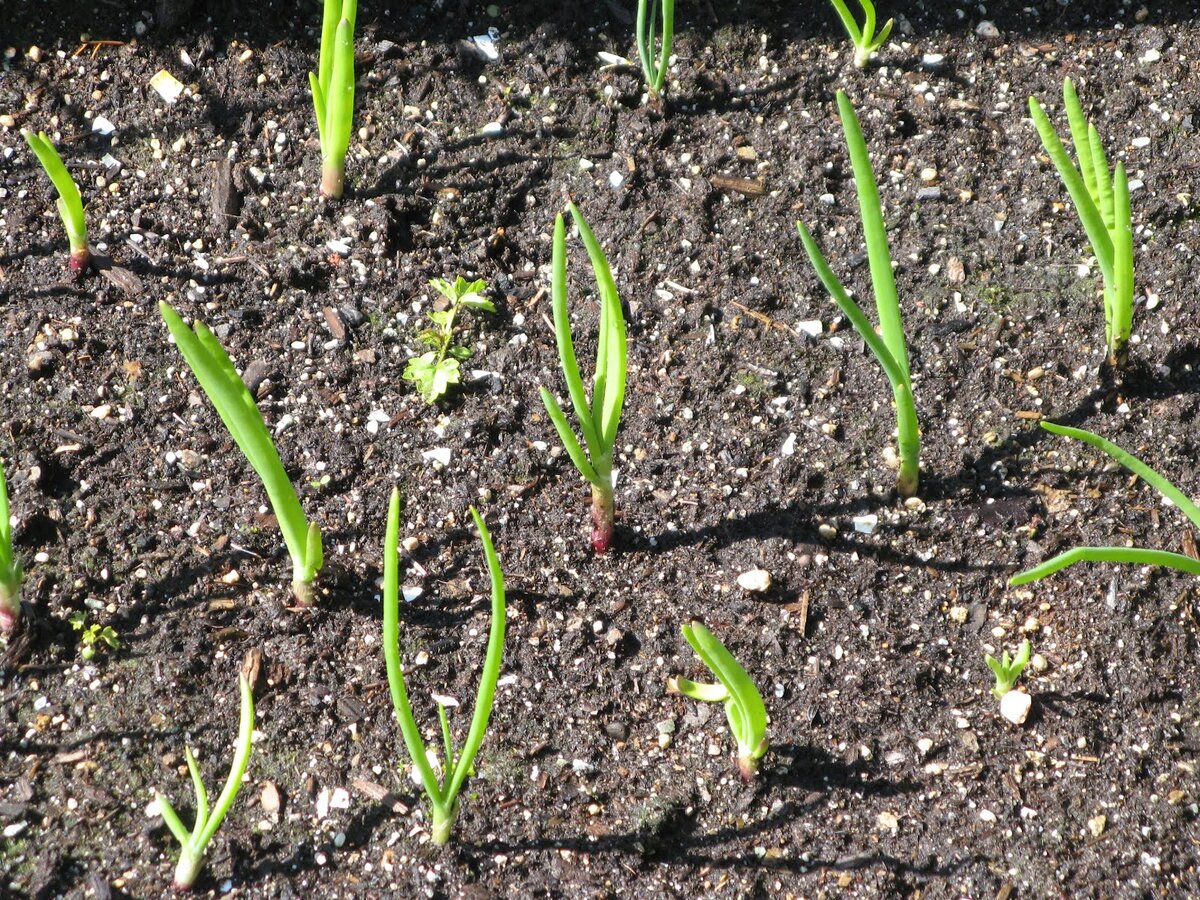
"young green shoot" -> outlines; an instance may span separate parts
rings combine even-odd
[[[192,330],[186,325],[173,308],[165,302],[160,302],[160,312],[181,353],[237,445],[261,480],[275,513],[293,564],[292,590],[299,606],[310,607],[314,598],[314,581],[323,564],[322,534],[317,524],[306,519],[295,490],[286,473],[256,403],[219,342],[206,325],[197,320]]]
[[[99,649],[106,647],[112,650],[120,649],[120,641],[114,629],[110,626],[102,626],[97,623],[87,625],[87,614],[83,611],[77,611],[67,618],[74,630],[81,632],[80,637],[81,644],[80,655],[84,660],[91,660]]]
[[[637,50],[648,89],[653,99],[661,95],[669,68],[674,30],[674,0],[661,0],[661,44],[657,56],[655,50],[658,9],[654,0],[638,0],[636,23],[636,38]]]
[[[1008,693],[1013,690],[1016,682],[1031,659],[1031,645],[1029,639],[1024,639],[1015,657],[1011,657],[1007,651],[1003,652],[999,660],[989,654],[985,654],[985,662],[993,672],[995,676],[995,683],[992,689],[993,696],[997,699],[1001,699]]]
[[[1121,547],[1077,547],[1058,555],[1033,568],[1013,576],[1008,583],[1014,587],[1038,580],[1079,562],[1108,562],[1163,566],[1200,576],[1200,561],[1183,554],[1161,550]],[[1200,527],[1200,508],[1169,481],[1130,453],[1091,432],[1043,421],[1041,427],[1053,433],[1074,438],[1095,447],[1143,479],[1180,510],[1195,526]]]
[[[163,820],[181,846],[181,852],[174,876],[174,887],[178,890],[187,890],[192,887],[201,869],[206,849],[220,827],[239,792],[250,760],[255,712],[251,686],[245,674],[240,674],[239,681],[241,711],[238,737],[228,778],[214,806],[210,810],[207,793],[199,767],[190,747],[185,747],[185,758],[195,792],[195,824],[190,834],[164,794],[156,791],[156,798]]]
[[[4,468],[0,461],[0,632],[7,633],[14,632],[20,621],[21,609],[21,588],[23,577],[23,570],[14,553],[12,542],[12,534],[8,492]]]
[[[70,249],[69,268],[79,273],[87,269],[91,261],[86,224],[81,196],[78,188],[53,144],[44,132],[36,134],[27,129],[22,129],[21,133],[41,164],[57,191],[56,206],[67,233]]]
[[[480,534],[491,582],[491,624],[483,668],[469,731],[461,751],[454,748],[446,707],[448,698],[436,697],[444,752],[440,779],[413,714],[401,665],[399,646],[399,552],[400,495],[395,489],[390,499],[384,553],[383,640],[387,676],[396,717],[407,751],[428,799],[431,815],[431,839],[436,844],[445,844],[449,839],[459,808],[459,796],[485,737],[493,705],[502,662],[506,627],[506,602],[503,572],[485,523],[473,506],[470,511]]]
[[[890,19],[882,26],[878,34],[875,33],[876,13],[872,0],[857,0],[864,14],[864,22],[861,29],[843,0],[830,0],[855,48],[854,65],[859,69],[865,68],[872,55],[886,42],[892,30],[894,20]]]
[[[1134,286],[1132,229],[1128,183],[1123,163],[1119,162],[1111,176],[1107,159],[1096,128],[1086,120],[1072,82],[1068,77],[1063,84],[1064,104],[1078,164],[1073,163],[1041,104],[1031,96],[1029,100],[1030,113],[1044,148],[1055,166],[1073,202],[1102,273],[1106,339],[1110,366],[1120,365],[1126,355],[1132,327]]]
[[[581,446],[558,403],[546,387],[540,387],[540,394],[548,414],[570,458],[580,473],[592,485],[592,544],[597,553],[606,553],[612,546],[615,515],[613,461],[616,438],[625,395],[627,356],[626,327],[620,300],[607,260],[596,238],[576,206],[570,202],[569,208],[590,259],[600,299],[599,337],[590,405],[586,395],[574,349],[567,303],[567,268],[564,218],[560,214],[556,217],[553,246],[552,293],[554,319],[559,356],[568,390],[584,439]]]
[[[432,403],[444,396],[451,386],[461,382],[461,362],[472,356],[471,348],[453,344],[453,329],[458,312],[464,308],[495,313],[494,303],[485,296],[486,285],[482,279],[467,283],[461,275],[452,283],[444,279],[433,279],[428,283],[447,300],[445,309],[429,311],[428,316],[435,326],[421,332],[417,338],[431,349],[423,354],[410,358],[402,376],[404,380],[413,381],[425,402]]]
[[[332,199],[341,198],[344,187],[345,159],[348,150],[353,122],[355,83],[354,58],[354,34],[357,0],[325,0],[318,73],[308,73],[322,154],[321,194]]]
[[[769,748],[766,733],[767,713],[759,691],[744,669],[710,630],[696,620],[682,627],[686,640],[716,678],[718,683],[698,683],[673,675],[667,682],[667,690],[701,702],[719,702],[724,704],[730,728],[737,745],[737,763],[742,780],[749,781],[754,777],[761,759]]]
[[[852,299],[830,267],[819,247],[803,223],[797,222],[799,234],[812,264],[827,291],[878,360],[892,388],[897,418],[899,469],[897,488],[899,495],[906,498],[916,494],[919,482],[920,433],[913,396],[907,349],[879,194],[872,170],[865,140],[852,104],[843,92],[838,91],[837,102],[854,174],[876,305],[882,336],[878,334],[857,303]]]

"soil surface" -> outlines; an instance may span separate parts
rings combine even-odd
[[[0,894],[33,897],[167,896],[177,847],[150,804],[159,788],[191,819],[183,747],[193,746],[212,790],[223,782],[237,725],[237,669],[248,650],[261,650],[256,746],[245,787],[210,851],[200,892],[260,897],[833,897],[1196,896],[1200,696],[1194,580],[1170,571],[1083,564],[1020,590],[1005,587],[1011,573],[1079,543],[1179,548],[1188,523],[1150,489],[1088,448],[1037,429],[1040,416],[1094,430],[1138,454],[1192,497],[1200,494],[1195,418],[1200,388],[1196,93],[1200,34],[1194,4],[912,3],[875,62],[857,72],[832,12],[814,3],[679,4],[676,62],[665,104],[645,104],[635,66],[602,67],[598,51],[633,55],[631,12],[623,3],[363,4],[358,17],[356,126],[343,201],[323,202],[307,74],[317,56],[318,3],[196,1],[170,29],[141,5],[7,3],[1,48],[0,215],[0,416],[29,624],[6,644],[0,691]],[[588,545],[588,489],[571,467],[536,394],[539,383],[565,395],[549,316],[550,233],[567,195],[577,202],[609,254],[629,320],[629,392],[620,434],[617,550],[597,558]],[[509,583],[509,634],[495,713],[450,846],[434,848],[394,722],[380,649],[379,582],[387,495],[402,487],[406,552],[401,645],[420,722],[435,736],[434,691],[460,700],[451,724],[462,741],[483,660],[489,613],[486,567],[466,510],[475,503],[490,525]],[[881,185],[925,440],[920,501],[900,503],[885,455],[895,423],[883,374],[819,285],[793,228],[804,219],[847,284],[869,302],[870,287],[854,189],[832,95],[840,87],[856,103]],[[1138,306],[1128,366],[1105,368],[1099,275],[1075,215],[1027,117],[1026,98],[1041,97],[1062,129],[1061,80],[1072,76],[1109,152],[1131,176]],[[209,323],[252,385],[306,510],[327,535],[319,601],[312,611],[289,610],[290,565],[261,487],[167,338],[158,300]],[[724,712],[665,693],[668,675],[705,676],[679,631],[702,617],[759,682],[771,716],[771,748],[753,784],[737,779]],[[434,297],[429,278],[483,277],[498,312],[464,314],[460,338],[474,350],[461,391],[432,408],[400,377]],[[50,186],[17,131],[48,130],[82,188],[93,246],[117,268],[74,281]],[[1037,654],[1022,683],[1034,702],[1020,728],[1000,718],[984,658],[1026,638]],[[584,250],[570,238],[572,303],[581,359],[594,352],[597,304]],[[120,639],[87,661],[69,618],[80,611]],[[185,86],[172,106],[148,84],[164,68]],[[461,41],[499,29],[495,62]],[[758,568],[771,574],[769,591],[746,592],[736,578]]]

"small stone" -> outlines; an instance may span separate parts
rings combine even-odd
[[[1145,64],[1149,64],[1157,62],[1161,60],[1161,52],[1157,49],[1148,49],[1139,59],[1139,62]]]
[[[1138,149],[1142,149],[1150,145],[1151,139],[1147,136],[1138,136],[1131,141],[1132,146]]]
[[[1022,691],[1012,690],[1005,694],[1000,701],[1000,711],[1002,716],[1011,723],[1015,725],[1022,725],[1026,720],[1032,704],[1032,699],[1030,695]]]
[[[1105,831],[1107,823],[1106,815],[1100,814],[1089,819],[1087,823],[1089,831],[1094,838],[1099,838]]]
[[[278,812],[281,808],[281,796],[277,786],[270,782],[265,782],[262,788],[260,798],[261,806],[265,812],[272,815]]]
[[[924,167],[919,174],[920,180],[928,184],[937,180],[938,174],[937,169],[933,167]]]
[[[969,610],[967,606],[956,605],[949,610],[949,616],[951,620],[959,624],[965,624],[969,616]]]
[[[433,448],[433,449],[422,451],[421,455],[424,460],[437,464],[443,467],[447,467],[450,462],[452,452],[450,448]]]
[[[611,188],[616,189],[621,188],[625,180],[625,176],[620,171],[614,171],[609,175],[608,182]]]
[[[940,187],[934,186],[932,187],[924,187],[918,190],[916,196],[917,201],[930,201],[939,200],[943,194]]]
[[[989,20],[982,20],[977,25],[975,31],[978,37],[988,40],[995,40],[1000,38],[1000,32],[995,23]]]
[[[103,419],[107,418],[111,415],[112,409],[111,404],[102,404],[92,409],[89,414],[92,418],[99,419]]]
[[[498,137],[503,135],[505,130],[501,123],[492,121],[486,124],[481,130],[480,134],[485,137]]]
[[[930,71],[938,71],[945,67],[945,55],[940,53],[924,53],[921,59],[921,66]]]
[[[823,523],[818,526],[818,531],[821,537],[826,540],[833,540],[837,535],[837,529],[833,526],[827,523]]]
[[[802,333],[814,338],[819,337],[823,332],[823,324],[821,320],[805,320],[797,323],[796,328]]]
[[[896,833],[899,827],[899,819],[895,813],[887,811],[882,811],[877,818],[877,823],[880,830],[890,831]]]
[[[854,531],[864,534],[871,535],[877,530],[879,519],[877,515],[873,514],[868,514],[854,517],[853,520]]]
[[[997,820],[996,814],[989,810],[985,809],[980,811],[979,817],[981,821],[990,824],[994,824]]]
[[[917,747],[922,756],[928,755],[933,746],[932,740],[926,737],[918,740],[917,743]]]
[[[749,592],[765,592],[771,587],[772,581],[770,574],[766,571],[761,569],[754,569],[741,574],[737,578],[737,582],[740,587]]]

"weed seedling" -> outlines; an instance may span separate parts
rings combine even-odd
[[[314,581],[323,564],[322,534],[317,524],[306,519],[295,490],[287,475],[256,403],[219,342],[206,325],[197,320],[193,329],[187,326],[172,307],[160,301],[160,312],[181,353],[237,445],[261,479],[275,513],[293,564],[292,590],[298,604],[303,607],[311,606],[314,598]]]
[[[858,0],[864,15],[864,22],[861,29],[843,0],[830,0],[855,48],[854,65],[858,68],[865,68],[872,55],[885,43],[891,32],[894,20],[889,19],[875,35],[876,13],[872,0]]]
[[[897,489],[901,498],[916,495],[919,479],[920,432],[913,397],[907,349],[880,200],[864,137],[852,105],[844,93],[838,91],[837,101],[853,169],[882,338],[833,272],[817,244],[803,223],[797,221],[797,227],[810,260],[827,291],[878,360],[892,388],[897,418],[899,469]]]
[[[1200,561],[1183,554],[1161,550],[1121,547],[1077,547],[1058,555],[1038,566],[1013,576],[1008,583],[1014,587],[1043,578],[1078,562],[1111,562],[1141,565],[1157,565],[1169,567],[1195,575],[1200,575]],[[1047,431],[1077,439],[1098,449],[1143,479],[1180,510],[1195,526],[1200,527],[1200,508],[1169,481],[1130,453],[1091,432],[1043,421],[1038,424]]]
[[[79,273],[87,269],[91,261],[86,224],[81,196],[78,188],[53,144],[44,132],[36,134],[27,129],[22,129],[21,133],[55,187],[58,194],[56,205],[68,237],[70,249],[69,268]]]
[[[384,553],[383,640],[387,676],[395,713],[407,751],[429,802],[431,814],[431,839],[436,844],[446,844],[459,810],[459,796],[468,776],[473,773],[474,761],[485,737],[493,705],[502,662],[506,627],[506,602],[503,572],[485,523],[473,506],[470,511],[479,531],[491,580],[491,622],[486,653],[470,727],[461,752],[454,749],[445,700],[435,695],[444,746],[441,779],[436,773],[411,707],[401,663],[399,645],[399,542],[400,498],[398,490],[394,490],[390,499]]]
[[[1031,96],[1029,100],[1029,109],[1044,148],[1054,164],[1073,202],[1102,273],[1106,339],[1110,365],[1116,366],[1124,360],[1132,327],[1134,283],[1132,229],[1128,182],[1123,164],[1119,162],[1111,176],[1107,159],[1096,128],[1086,120],[1072,82],[1068,77],[1063,84],[1064,104],[1079,167],[1073,163],[1040,103]]]
[[[750,781],[757,771],[759,762],[769,748],[766,734],[767,714],[759,691],[744,669],[717,638],[701,623],[694,621],[682,627],[682,631],[689,644],[716,678],[718,683],[696,683],[675,675],[668,678],[667,690],[703,702],[718,702],[724,704],[731,731],[736,741],[738,769],[743,780]]]
[[[446,309],[429,311],[428,316],[434,327],[426,329],[418,335],[418,339],[431,349],[423,354],[409,359],[402,378],[414,383],[422,397],[429,404],[443,397],[451,386],[461,383],[461,363],[472,355],[471,348],[453,344],[453,329],[458,312],[463,308],[495,313],[495,304],[484,296],[485,282],[478,280],[468,283],[461,275],[452,283],[443,279],[433,279],[428,283],[447,300]]]
[[[87,614],[82,611],[76,611],[68,619],[74,630],[81,632],[80,637],[81,646],[80,655],[84,660],[91,660],[100,648],[107,647],[112,650],[120,649],[120,641],[114,629],[110,626],[101,626],[96,623],[87,625]]]
[[[600,298],[599,337],[591,402],[587,399],[574,349],[567,303],[568,299],[565,224],[561,214],[556,217],[553,246],[552,295],[555,328],[560,360],[569,393],[584,439],[585,452],[553,395],[542,385],[540,392],[546,410],[571,460],[579,472],[592,486],[592,544],[597,553],[605,553],[611,548],[614,529],[614,489],[613,460],[616,437],[625,396],[627,357],[626,329],[620,299],[606,258],[596,238],[576,206],[571,202],[569,210],[578,228],[591,262]]]
[[[221,825],[241,788],[252,750],[252,736],[255,713],[251,686],[245,674],[240,674],[239,681],[241,708],[239,731],[230,772],[222,791],[211,811],[208,804],[208,796],[200,770],[190,747],[185,747],[185,758],[195,792],[195,824],[190,834],[165,796],[156,790],[156,799],[164,821],[182,848],[174,877],[174,887],[178,890],[186,890],[192,887],[202,867],[205,851]]]
[[[321,194],[332,199],[341,198],[344,187],[345,161],[352,129],[355,86],[354,53],[354,34],[357,0],[325,0],[318,73],[308,73],[322,154]]]

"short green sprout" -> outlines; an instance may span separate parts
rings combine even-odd
[[[82,611],[77,611],[67,618],[74,630],[81,632],[80,637],[81,644],[80,655],[84,660],[91,660],[99,649],[106,647],[112,650],[120,649],[120,641],[115,630],[110,626],[102,626],[97,623],[87,624],[87,614]]]
[[[852,104],[843,92],[838,91],[836,96],[854,175],[882,338],[876,331],[859,306],[849,295],[830,267],[820,249],[803,223],[797,221],[797,227],[807,253],[823,285],[879,362],[892,388],[897,418],[899,469],[897,488],[899,495],[906,498],[916,494],[919,482],[920,433],[913,395],[907,348],[880,200],[864,138]]]
[[[81,196],[78,188],[53,144],[44,132],[36,134],[27,129],[22,129],[21,133],[54,185],[59,195],[56,205],[68,237],[70,248],[69,268],[80,273],[87,269],[91,261],[86,224]]]
[[[701,702],[719,702],[724,704],[729,724],[737,745],[737,763],[742,780],[749,781],[754,777],[761,759],[769,748],[766,733],[767,713],[759,691],[744,669],[717,638],[700,622],[694,621],[681,628],[686,640],[717,679],[717,683],[696,683],[678,676],[672,676],[667,683],[668,690]]]
[[[1200,576],[1200,561],[1183,554],[1160,550],[1120,547],[1076,547],[1012,577],[1008,584],[1018,586],[1043,578],[1078,562],[1109,562],[1163,566]],[[1041,421],[1041,427],[1053,433],[1074,438],[1095,447],[1146,481],[1181,511],[1195,526],[1200,527],[1200,508],[1164,477],[1128,452],[1093,433],[1084,430]]]
[[[985,662],[993,672],[995,676],[995,684],[991,691],[995,698],[1000,699],[1006,694],[1013,690],[1016,682],[1031,659],[1031,645],[1029,639],[1024,639],[1015,657],[1011,657],[1007,651],[1003,652],[999,660],[989,654],[985,654]]]
[[[864,14],[864,25],[860,28],[843,0],[830,0],[855,48],[854,65],[858,68],[865,68],[872,55],[883,45],[890,35],[894,22],[890,18],[875,35],[876,13],[872,0],[857,0]]]
[[[8,633],[14,631],[19,623],[21,612],[21,588],[23,577],[23,570],[14,553],[12,542],[12,534],[7,483],[2,462],[0,462],[0,632]]]
[[[461,752],[454,749],[445,703],[436,695],[444,747],[441,779],[436,773],[411,707],[401,664],[399,646],[399,552],[400,494],[394,489],[390,500],[384,551],[383,640],[387,676],[395,713],[406,748],[429,802],[431,813],[431,839],[436,844],[446,844],[459,810],[459,795],[468,776],[472,774],[474,761],[485,737],[494,702],[502,661],[506,629],[506,601],[503,572],[485,523],[473,506],[470,511],[480,534],[491,582],[491,622],[486,653],[470,727]]]
[[[1124,165],[1118,162],[1110,180],[1109,165],[1096,128],[1086,120],[1072,82],[1068,77],[1063,84],[1064,102],[1079,168],[1071,160],[1041,104],[1033,96],[1029,100],[1029,109],[1044,148],[1054,164],[1072,200],[1101,270],[1109,364],[1115,366],[1124,360],[1132,328],[1134,285],[1132,232],[1129,189]]]
[[[237,445],[261,479],[275,513],[293,564],[292,589],[297,603],[303,607],[311,606],[314,598],[314,581],[323,564],[322,534],[317,524],[306,519],[295,490],[284,469],[257,405],[223,348],[208,327],[198,320],[191,330],[167,302],[160,302],[160,312],[181,353]]]
[[[574,204],[570,203],[569,208],[589,256],[600,298],[599,336],[591,403],[587,399],[573,345],[568,308],[567,268],[564,218],[560,214],[556,217],[553,246],[552,297],[556,337],[560,360],[570,397],[584,437],[584,446],[580,444],[554,396],[542,385],[540,393],[547,412],[570,458],[580,473],[592,486],[592,544],[597,553],[607,552],[612,546],[615,513],[613,463],[615,443],[625,396],[627,370],[627,343],[625,322],[619,296],[605,255],[589,226]]]
[[[255,712],[251,685],[245,674],[240,674],[239,681],[241,708],[239,731],[230,772],[222,791],[211,811],[208,804],[208,796],[199,767],[190,747],[185,747],[185,758],[195,792],[195,823],[190,835],[165,795],[156,791],[156,799],[163,819],[182,848],[174,876],[174,887],[178,890],[186,890],[192,887],[201,869],[206,849],[220,827],[239,792],[250,760]]]
[[[636,45],[648,89],[652,97],[657,97],[662,93],[670,63],[674,26],[674,0],[661,0],[662,27],[659,54],[654,54],[658,9],[654,0],[638,0],[636,24]]]
[[[355,86],[354,55],[354,34],[357,0],[325,0],[318,73],[308,73],[322,154],[321,194],[335,200],[343,196],[345,161],[352,129]]]
[[[451,386],[461,382],[461,362],[472,356],[471,348],[453,344],[453,329],[457,315],[462,308],[495,313],[495,304],[484,295],[486,288],[484,280],[467,282],[461,275],[454,282],[436,278],[428,283],[446,299],[448,304],[445,309],[429,311],[428,316],[435,326],[419,333],[419,340],[431,349],[423,354],[410,358],[402,376],[404,380],[413,382],[426,403],[432,403],[444,396]]]

